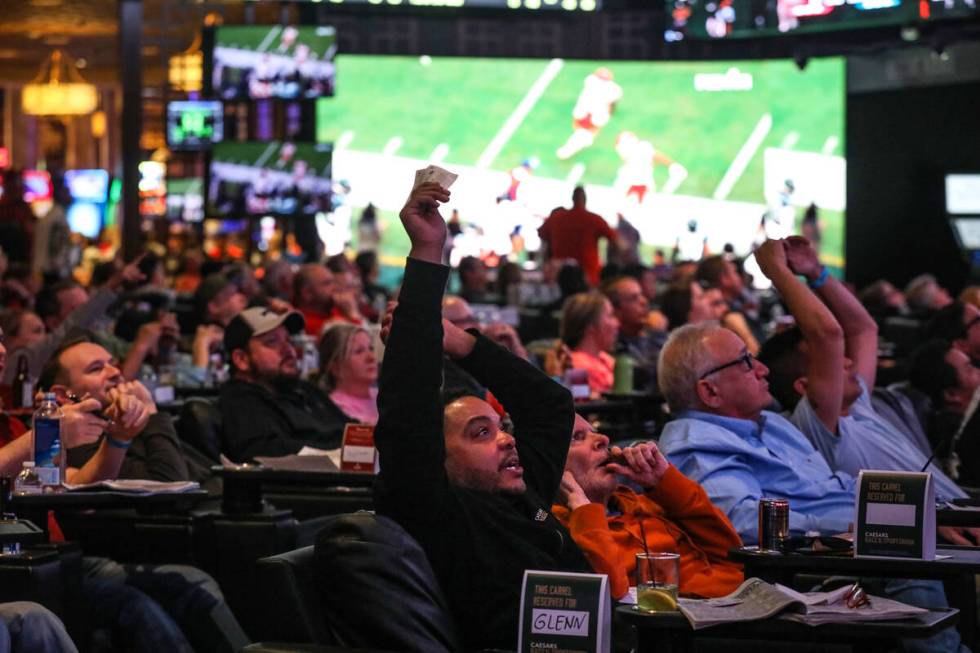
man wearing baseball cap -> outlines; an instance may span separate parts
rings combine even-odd
[[[228,323],[224,333],[224,346],[229,362],[231,377],[219,393],[218,406],[222,419],[222,452],[234,462],[244,462],[256,456],[279,456],[297,453],[304,445],[326,450],[339,447],[346,418],[318,387],[301,379],[297,356],[289,336],[303,332],[304,322],[302,315],[295,311],[280,313],[266,307],[254,307],[243,310]]]

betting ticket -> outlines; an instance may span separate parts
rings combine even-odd
[[[430,165],[423,169],[416,170],[413,191],[421,184],[428,182],[436,182],[444,188],[448,190],[458,177],[458,175],[434,165]]]

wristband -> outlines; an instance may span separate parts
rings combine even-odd
[[[107,435],[106,440],[109,446],[120,449],[125,450],[129,449],[133,441],[124,441],[115,439],[111,436]]]
[[[822,266],[820,273],[816,278],[807,282],[809,288],[816,290],[823,286],[829,278],[829,272],[826,266]]]

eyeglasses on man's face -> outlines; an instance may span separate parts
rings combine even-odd
[[[733,360],[713,368],[699,376],[699,380],[703,380],[707,377],[722,370],[742,364],[746,372],[750,372],[753,370],[754,358],[750,352],[744,351],[741,356]]]

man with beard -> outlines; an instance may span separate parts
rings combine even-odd
[[[587,561],[549,510],[556,497],[564,465],[574,413],[570,393],[531,364],[504,349],[474,329],[465,332],[441,317],[441,304],[450,269],[442,264],[447,227],[437,207],[449,200],[449,191],[430,181],[415,188],[399,215],[412,244],[397,307],[381,332],[390,329],[380,380],[379,404],[380,418],[375,434],[382,468],[373,490],[377,512],[398,522],[422,547],[445,594],[461,640],[461,650],[515,649],[521,586],[525,569],[589,571]],[[470,395],[440,402],[444,352],[497,397],[511,417],[513,432],[504,431],[498,413],[484,401]]]
[[[49,361],[41,375],[42,387],[49,388],[63,401],[79,400],[64,407],[69,482],[82,483],[103,479],[130,478],[171,481],[188,479],[188,471],[170,418],[158,412],[148,390],[138,382],[125,382],[114,360],[104,348],[85,339],[68,342]],[[238,651],[248,639],[228,607],[215,580],[199,569],[182,565],[121,564],[106,558],[86,556],[82,558],[82,600],[77,607],[85,623],[96,629],[109,628],[123,649],[137,651]],[[15,451],[24,442],[30,448],[30,436],[26,435],[3,449]],[[3,347],[0,343],[0,365],[2,369]]]
[[[187,481],[189,473],[172,420],[168,415],[159,412],[148,389],[137,381],[125,382],[117,363],[105,348],[85,338],[68,341],[55,353],[42,370],[39,383],[42,388],[47,388],[63,399],[75,398],[84,400],[77,405],[87,404],[96,399],[95,408],[104,410],[105,422],[93,413],[85,420],[75,441],[68,443],[67,460],[69,467],[81,467],[106,448],[125,451],[125,456],[114,478],[166,481]]]
[[[301,380],[297,357],[289,336],[303,332],[304,320],[298,312],[278,313],[266,307],[253,307],[243,311],[231,321],[225,330],[224,345],[230,361],[231,378],[221,389],[217,404],[222,418],[222,452],[234,462],[245,462],[257,456],[280,456],[296,453],[305,446],[330,450],[341,445],[343,419],[324,393],[313,384]]]

